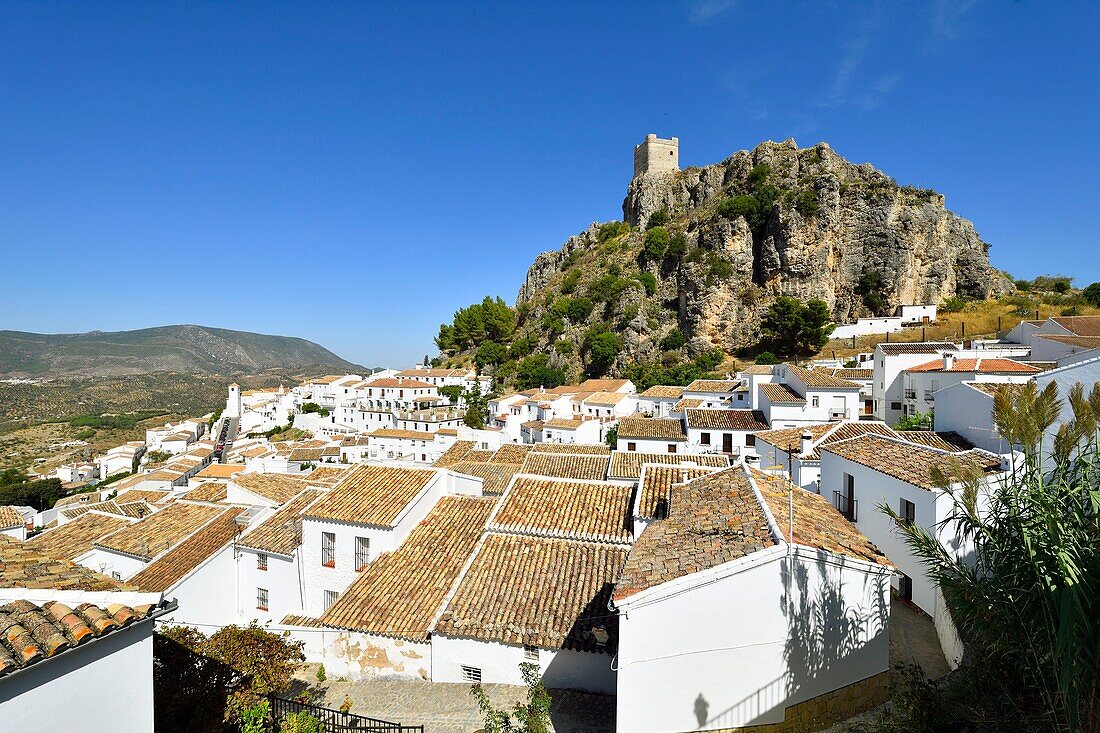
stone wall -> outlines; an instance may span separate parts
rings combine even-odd
[[[783,723],[779,723],[723,729],[720,733],[808,733],[825,728],[871,709],[885,702],[889,696],[889,672],[883,672],[866,679],[791,706],[786,709]]]

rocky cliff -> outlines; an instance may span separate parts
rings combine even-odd
[[[606,323],[624,342],[614,367],[633,361],[656,361],[671,347],[693,355],[716,346],[729,353],[758,342],[760,318],[777,296],[825,300],[838,323],[872,312],[891,313],[900,304],[939,302],[955,295],[981,299],[1006,287],[1003,276],[989,265],[988,248],[971,223],[948,210],[940,193],[901,185],[869,164],[851,164],[825,144],[801,149],[791,140],[763,143],[750,151],[740,151],[718,164],[661,175],[645,174],[631,181],[623,207],[625,224],[595,224],[567,241],[561,249],[537,256],[517,297],[521,332],[572,366],[583,356],[585,334],[594,323]],[[655,223],[667,234],[645,239]],[[585,300],[594,307],[585,315]]]

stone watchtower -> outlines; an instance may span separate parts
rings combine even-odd
[[[658,138],[655,134],[649,133],[643,143],[634,147],[634,179],[646,173],[659,174],[666,174],[678,171],[678,138],[664,139]]]

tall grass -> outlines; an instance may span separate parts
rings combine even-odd
[[[1100,619],[1100,464],[1100,386],[1094,386],[1087,398],[1079,384],[1068,396],[1075,418],[1059,428],[1052,440],[1048,436],[1063,406],[1052,384],[1040,393],[1032,382],[1018,397],[1003,391],[994,398],[994,419],[1000,433],[1022,454],[1005,480],[986,487],[982,478],[957,465],[936,477],[953,499],[953,512],[938,530],[957,535],[974,547],[973,555],[961,559],[924,528],[898,521],[899,531],[941,589],[967,646],[969,674],[981,677],[981,690],[996,701],[968,700],[959,705],[983,712],[958,730],[1018,729],[1094,733],[1100,732],[1100,698],[1098,694]],[[989,710],[1002,719],[1000,726],[991,723]],[[888,506],[881,509],[899,519]],[[1017,721],[1005,727],[1004,720]]]

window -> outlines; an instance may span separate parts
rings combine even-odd
[[[636,449],[636,443],[634,442],[628,442],[627,446],[627,450],[632,452],[637,450]]]
[[[355,537],[355,566],[356,572],[362,571],[366,567],[369,562],[369,554],[370,542],[368,537]]]
[[[338,597],[338,592],[333,590],[324,590],[324,606],[323,610],[327,612],[335,603]]]
[[[480,684],[482,679],[482,673],[481,668],[474,667],[465,665],[461,665],[461,670],[463,681],[475,684]]]
[[[915,504],[903,498],[900,500],[899,517],[902,523],[906,525],[913,525],[915,522]]]
[[[671,454],[675,454],[677,451],[677,446],[674,444],[669,444],[667,447],[667,452]]]
[[[748,433],[745,437],[745,445],[748,447],[755,447],[756,443],[756,436],[752,433]]]
[[[112,577],[116,580],[121,581],[122,577],[120,573],[118,572],[112,572]]]
[[[267,589],[257,587],[257,610],[268,611],[269,597],[269,592]]]
[[[700,445],[711,445],[711,437],[709,432],[701,432],[700,435]]]
[[[266,571],[268,568],[268,557],[266,553],[257,553],[257,569],[261,571]]]
[[[890,409],[896,411],[900,411],[902,408],[902,404],[899,402],[891,402],[890,405]]]
[[[524,645],[524,657],[526,660],[535,661],[537,662],[539,659],[539,651],[538,647],[528,645]]]
[[[899,577],[899,593],[900,597],[908,601],[912,600],[913,591],[912,584],[912,579],[903,573]]]
[[[322,532],[322,565],[326,567],[335,568],[335,534],[328,532]]]
[[[811,403],[813,408],[816,408],[820,406],[820,401],[819,396],[815,395],[811,397]]]

